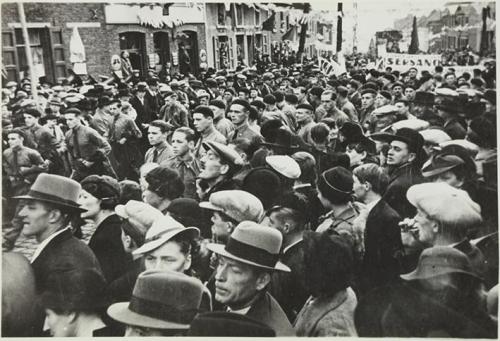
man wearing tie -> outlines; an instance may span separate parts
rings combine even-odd
[[[169,159],[173,154],[171,145],[167,142],[167,138],[170,128],[169,124],[161,120],[156,120],[151,122],[148,128],[148,140],[152,147],[147,150],[144,161],[146,163],[154,163],[161,164]]]

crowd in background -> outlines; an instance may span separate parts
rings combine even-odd
[[[187,72],[140,75],[128,66],[125,80],[115,76],[101,82],[74,75],[59,84],[40,82],[34,99],[30,81],[7,82],[2,90],[3,176],[3,220],[2,333],[7,336],[141,336],[164,335],[222,336],[360,336],[497,338],[498,242],[496,71],[494,59],[469,73],[458,74],[452,67],[437,67],[432,71],[367,69],[365,59],[347,57],[347,73],[328,77],[312,62],[282,66],[272,63],[233,70],[208,70],[197,76]],[[38,242],[30,261],[15,251],[21,234]]]

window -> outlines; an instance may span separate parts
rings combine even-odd
[[[237,5],[235,6],[236,16],[236,26],[243,26],[243,9],[242,5]]]
[[[31,51],[34,72],[37,77],[45,77],[44,51],[41,43],[41,39],[42,29],[28,28],[28,36],[29,44]],[[28,63],[26,56],[26,46],[23,34],[21,29],[15,29],[15,38],[17,53],[19,60],[19,65],[20,77],[22,78],[26,77],[27,73],[26,73],[29,68]]]
[[[226,24],[226,13],[225,4],[221,3],[219,4],[217,4],[217,25],[220,26],[225,26]]]
[[[154,48],[154,52],[160,57],[159,61],[160,65],[164,66],[170,59],[169,40],[168,33],[166,32],[155,32],[153,35]]]
[[[14,43],[14,36],[12,32],[2,32],[2,60],[3,66],[5,70],[8,81],[18,81],[18,66],[16,62],[16,49]]]
[[[257,9],[256,7],[255,12],[255,26],[260,26],[261,24],[261,16],[260,9]]]
[[[125,32],[119,34],[120,50],[123,51],[127,51],[129,54],[130,61],[133,69],[141,70],[139,72],[145,72],[147,67],[146,63],[145,40],[145,34],[140,32]]]

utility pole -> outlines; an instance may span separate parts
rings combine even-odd
[[[357,37],[358,23],[358,17],[357,2],[354,2],[353,5],[353,17],[354,21],[353,30],[353,52],[356,51],[357,53],[357,47],[358,41]]]
[[[337,8],[337,38],[336,51],[338,52],[342,50],[342,16],[343,4],[340,2],[339,1]]]
[[[31,85],[31,89],[32,95],[37,107],[39,106],[38,101],[37,90],[38,80],[35,80],[35,76],[32,55],[31,51],[29,38],[25,15],[23,2],[18,2],[18,10],[24,41],[25,51],[30,75]]]

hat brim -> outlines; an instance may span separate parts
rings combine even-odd
[[[225,211],[221,208],[212,204],[213,203],[206,201],[204,201],[199,203],[199,207],[206,209],[208,209],[214,211],[222,212]]]
[[[279,144],[264,142],[263,142],[259,145],[274,148],[281,148],[289,150],[297,150],[301,147],[298,145],[290,145],[290,146]]]
[[[460,273],[468,275],[478,279],[482,279],[480,277],[473,273],[463,270],[458,269],[448,270],[444,270],[440,272],[429,275],[418,274],[416,268],[415,270],[407,274],[400,275],[400,278],[406,281],[418,280],[427,279],[435,277],[442,275],[453,273]]]
[[[457,165],[451,165],[446,167],[436,168],[428,170],[422,169],[422,176],[426,178],[441,174],[454,168],[458,166],[460,164],[455,164]]]
[[[123,324],[157,329],[188,329],[190,324],[181,324],[173,322],[170,322],[150,317],[139,314],[132,311],[128,308],[130,302],[121,302],[113,304],[107,310],[108,315],[115,320]]]
[[[46,202],[58,205],[74,211],[77,212],[84,212],[88,211],[86,209],[82,209],[77,203],[71,204],[65,203],[55,200],[50,200],[52,199],[34,197],[29,195],[24,195],[20,196],[16,196],[11,199],[22,200],[26,200],[37,201]]]
[[[170,240],[174,237],[180,234],[189,234],[192,239],[199,237],[200,233],[199,229],[195,227],[186,227],[186,228],[175,231],[170,232],[163,235],[159,239],[144,243],[141,247],[133,251],[133,255],[141,255],[152,251],[158,248]]]
[[[130,217],[129,216],[126,212],[125,207],[125,205],[120,204],[115,207],[115,213],[119,216],[126,219]]]
[[[276,263],[275,267],[271,267],[256,263],[236,256],[230,253],[225,250],[225,245],[221,244],[209,243],[206,247],[211,251],[221,256],[229,258],[246,264],[265,269],[273,271],[291,272],[290,268],[284,264],[279,261]]]

